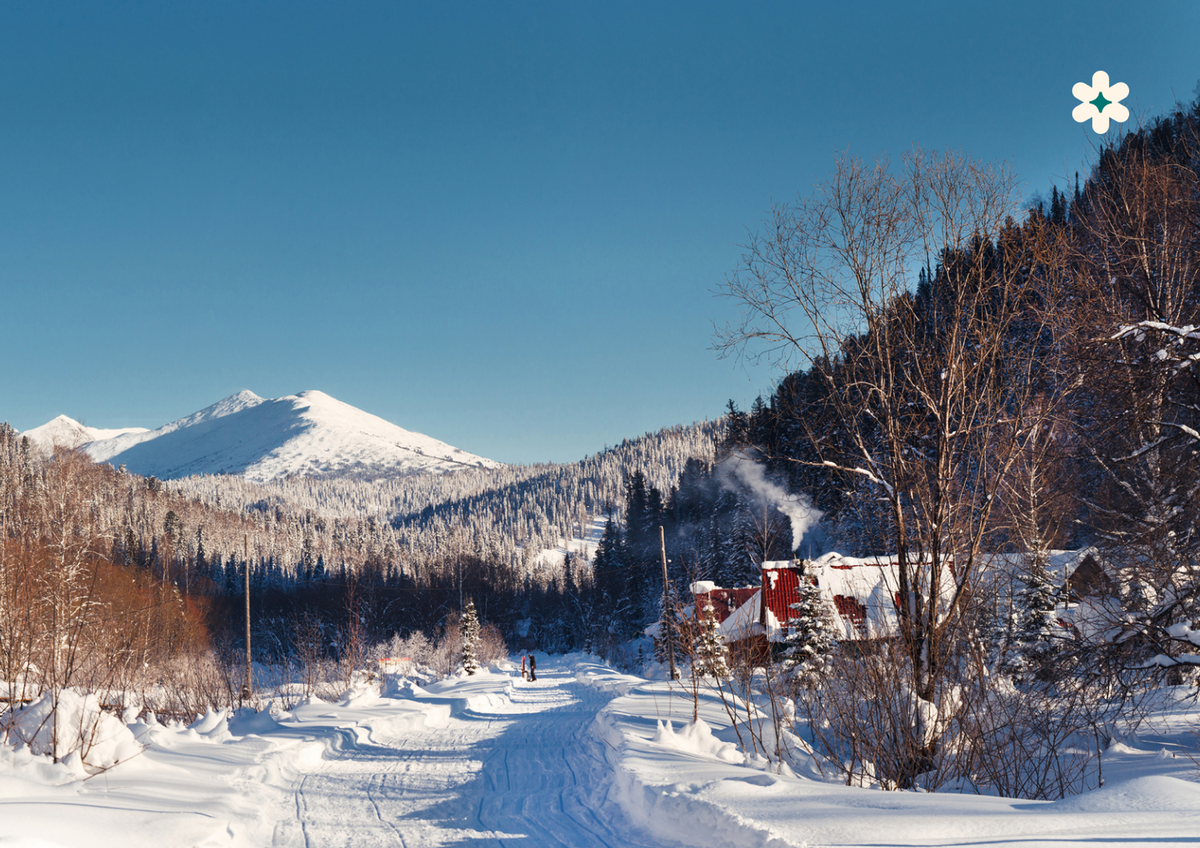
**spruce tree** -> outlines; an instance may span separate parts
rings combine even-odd
[[[1045,678],[1050,672],[1053,661],[1060,648],[1060,627],[1055,616],[1056,603],[1055,592],[1041,557],[1035,559],[1026,581],[1025,587],[1016,594],[1013,634],[1002,669],[1020,683],[1035,677]]]
[[[595,578],[595,586],[599,596],[597,603],[597,615],[606,622],[605,627],[622,636],[632,627],[629,605],[629,570],[626,566],[626,551],[619,527],[610,514],[594,559],[593,571]]]
[[[468,600],[460,622],[462,638],[462,663],[464,671],[469,675],[473,675],[480,667],[477,654],[480,637],[480,626],[473,600]]]
[[[727,405],[727,426],[725,435],[722,441],[721,448],[736,448],[745,445],[748,437],[749,424],[747,414],[739,410],[734,400],[730,399]]]
[[[783,666],[788,675],[797,683],[810,686],[816,683],[824,673],[828,658],[834,647],[834,643],[819,588],[802,575],[797,591],[798,601],[789,605],[791,616],[787,621],[788,633],[785,639],[786,648],[783,653]]]
[[[713,560],[715,568],[713,578],[719,585],[730,588],[740,585],[738,581],[744,569],[740,569],[743,559],[743,551],[736,533],[736,525],[740,501],[738,494],[725,489],[718,496],[714,504],[713,523],[711,529],[713,550]]]
[[[702,612],[702,629],[694,644],[694,663],[693,674],[700,676],[708,676],[720,679],[729,678],[730,672],[727,660],[726,647],[718,629],[719,625],[711,602],[706,602]]]
[[[195,566],[197,571],[201,574],[207,574],[209,567],[208,560],[204,546],[203,537],[203,527],[198,527],[196,533],[196,545]]]
[[[726,567],[730,587],[755,585],[761,578],[761,558],[765,552],[755,539],[760,533],[761,516],[756,517],[755,512],[759,508],[751,496],[739,491],[736,496],[729,537]]]

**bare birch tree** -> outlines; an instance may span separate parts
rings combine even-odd
[[[1192,624],[1200,608],[1200,477],[1194,460],[1200,444],[1200,288],[1200,143],[1195,122],[1178,122],[1163,143],[1162,127],[1126,137],[1120,145],[1102,152],[1087,188],[1078,222],[1077,282],[1080,320],[1077,354],[1087,378],[1087,402],[1077,406],[1097,476],[1084,497],[1108,562],[1120,570],[1121,614],[1112,624],[1122,635],[1109,643],[1115,669],[1135,663],[1146,656],[1191,653],[1190,640],[1173,646],[1169,628],[1179,623]]]
[[[842,157],[833,175],[804,200],[776,207],[762,232],[752,235],[742,262],[719,290],[742,307],[740,320],[717,331],[716,348],[723,353],[807,366],[823,379],[836,432],[808,429],[817,462],[846,477],[866,481],[868,495],[885,506],[889,540],[899,561],[897,616],[909,702],[889,736],[902,747],[886,780],[902,788],[935,766],[940,734],[955,703],[947,684],[957,652],[967,637],[967,603],[986,566],[985,547],[997,519],[999,498],[1017,461],[1057,407],[1064,389],[1052,376],[1060,343],[1051,320],[1057,271],[1050,236],[1012,224],[1018,191],[1007,169],[981,165],[959,155],[916,152],[904,156],[898,168]],[[918,272],[925,267],[929,283],[917,290]]]

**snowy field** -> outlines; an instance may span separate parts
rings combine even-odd
[[[234,846],[579,846],[976,846],[1026,848],[1200,844],[1200,773],[1195,762],[1200,713],[1184,692],[1168,693],[1152,721],[1105,753],[1103,789],[1057,802],[1033,802],[947,793],[884,792],[825,783],[811,761],[782,774],[762,761],[744,757],[720,700],[701,692],[700,723],[692,725],[693,698],[679,686],[623,675],[584,657],[539,657],[538,681],[524,683],[510,665],[420,688],[402,680],[348,692],[334,704],[313,700],[285,713],[212,714],[187,727],[141,722],[127,725],[146,749],[105,772],[84,778],[79,770],[0,746],[0,848]]]

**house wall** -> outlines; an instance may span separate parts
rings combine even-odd
[[[727,589],[716,587],[710,591],[695,594],[695,618],[699,620],[703,612],[706,602],[712,604],[718,623],[724,622],[734,611],[752,600],[759,591],[759,587],[746,587]]]

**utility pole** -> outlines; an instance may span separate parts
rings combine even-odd
[[[678,675],[676,670],[674,652],[674,637],[671,622],[673,612],[670,605],[667,559],[665,547],[665,529],[660,524],[660,543],[662,555],[663,585],[663,621],[667,645],[671,680],[677,679]]]
[[[252,691],[251,641],[250,596],[250,563],[248,555],[248,534],[244,534],[244,558],[245,562],[244,577],[245,612],[245,679],[243,693],[243,701],[247,701],[251,697]]]

